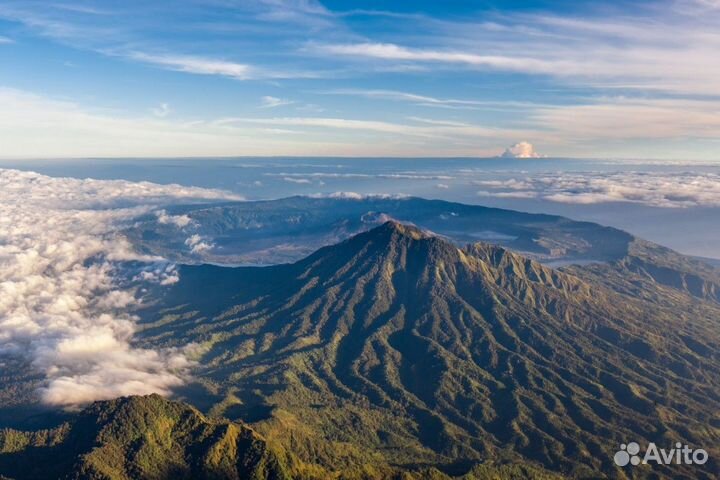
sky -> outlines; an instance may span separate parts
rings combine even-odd
[[[658,159],[720,161],[720,0],[610,1],[415,1],[411,2],[286,0],[68,1],[4,0],[0,5],[0,158],[279,156],[518,156]]]

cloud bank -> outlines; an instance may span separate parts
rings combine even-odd
[[[166,284],[178,281],[174,268],[162,259],[139,255],[119,232],[137,217],[178,200],[237,199],[235,195],[206,189],[138,182],[52,178],[34,173],[0,169],[0,355],[27,359],[37,371],[44,375],[45,381],[38,393],[41,401],[50,405],[70,407],[100,399],[108,399],[123,395],[156,393],[165,394],[183,383],[190,363],[182,351],[175,349],[153,350],[132,346],[136,318],[130,313],[140,302],[130,284],[122,280],[119,269],[124,261],[142,261],[148,267],[136,278]],[[158,212],[158,221],[186,225],[185,217]]]
[[[641,172],[579,172],[575,173],[545,172],[528,177],[499,180],[477,181],[473,183],[484,188],[477,195],[505,198],[533,198],[562,203],[589,204],[617,202],[637,203],[662,208],[720,207],[720,175],[710,173],[702,174],[689,172],[685,173]]]

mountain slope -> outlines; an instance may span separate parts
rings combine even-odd
[[[629,244],[627,254],[621,258],[604,264],[595,264],[582,267],[571,267],[566,270],[582,276],[591,275],[594,281],[600,282],[619,292],[648,297],[654,294],[653,301],[663,303],[681,301],[688,298],[720,303],[720,270],[702,261],[682,255],[667,248],[639,239],[635,239]]]
[[[24,432],[13,430],[0,430],[0,474],[13,479],[150,479],[254,479],[281,480],[289,477],[284,466],[259,435],[245,425],[206,418],[192,407],[151,395],[146,397],[130,397],[93,404],[71,420],[57,428],[35,432]]]
[[[533,462],[576,476],[625,476],[611,461],[618,444],[629,441],[683,442],[713,451],[704,472],[715,472],[720,425],[719,306],[677,293],[703,307],[690,311],[621,294],[598,282],[555,270],[498,247],[478,243],[462,249],[411,227],[391,222],[334,246],[328,247],[295,264],[261,268],[184,267],[180,282],[166,293],[159,321],[157,311],[149,311],[141,335],[147,344],[180,345],[191,340],[202,344],[198,375],[205,393],[187,393],[189,399],[214,412],[250,421],[267,437],[306,461],[338,469],[365,464],[436,465],[448,472],[459,472],[487,459]],[[667,466],[667,475],[711,478],[710,473]],[[707,349],[693,348],[700,341]]]

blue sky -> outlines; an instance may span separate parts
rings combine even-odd
[[[492,156],[521,141],[530,142],[541,155],[571,157],[610,157],[718,160],[720,148],[720,0],[675,0],[658,2],[472,1],[410,1],[221,0],[160,2],[134,1],[56,2],[4,0],[0,12],[0,157],[33,157],[303,155],[392,156]]]

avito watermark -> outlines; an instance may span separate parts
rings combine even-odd
[[[641,453],[640,445],[636,442],[620,445],[620,450],[615,453],[614,458],[615,464],[622,467],[629,465],[651,464],[664,465],[676,464],[681,465],[704,465],[708,460],[708,453],[703,449],[693,449],[679,442],[675,444],[674,448],[666,449],[660,448],[654,443],[649,443],[644,453]]]

